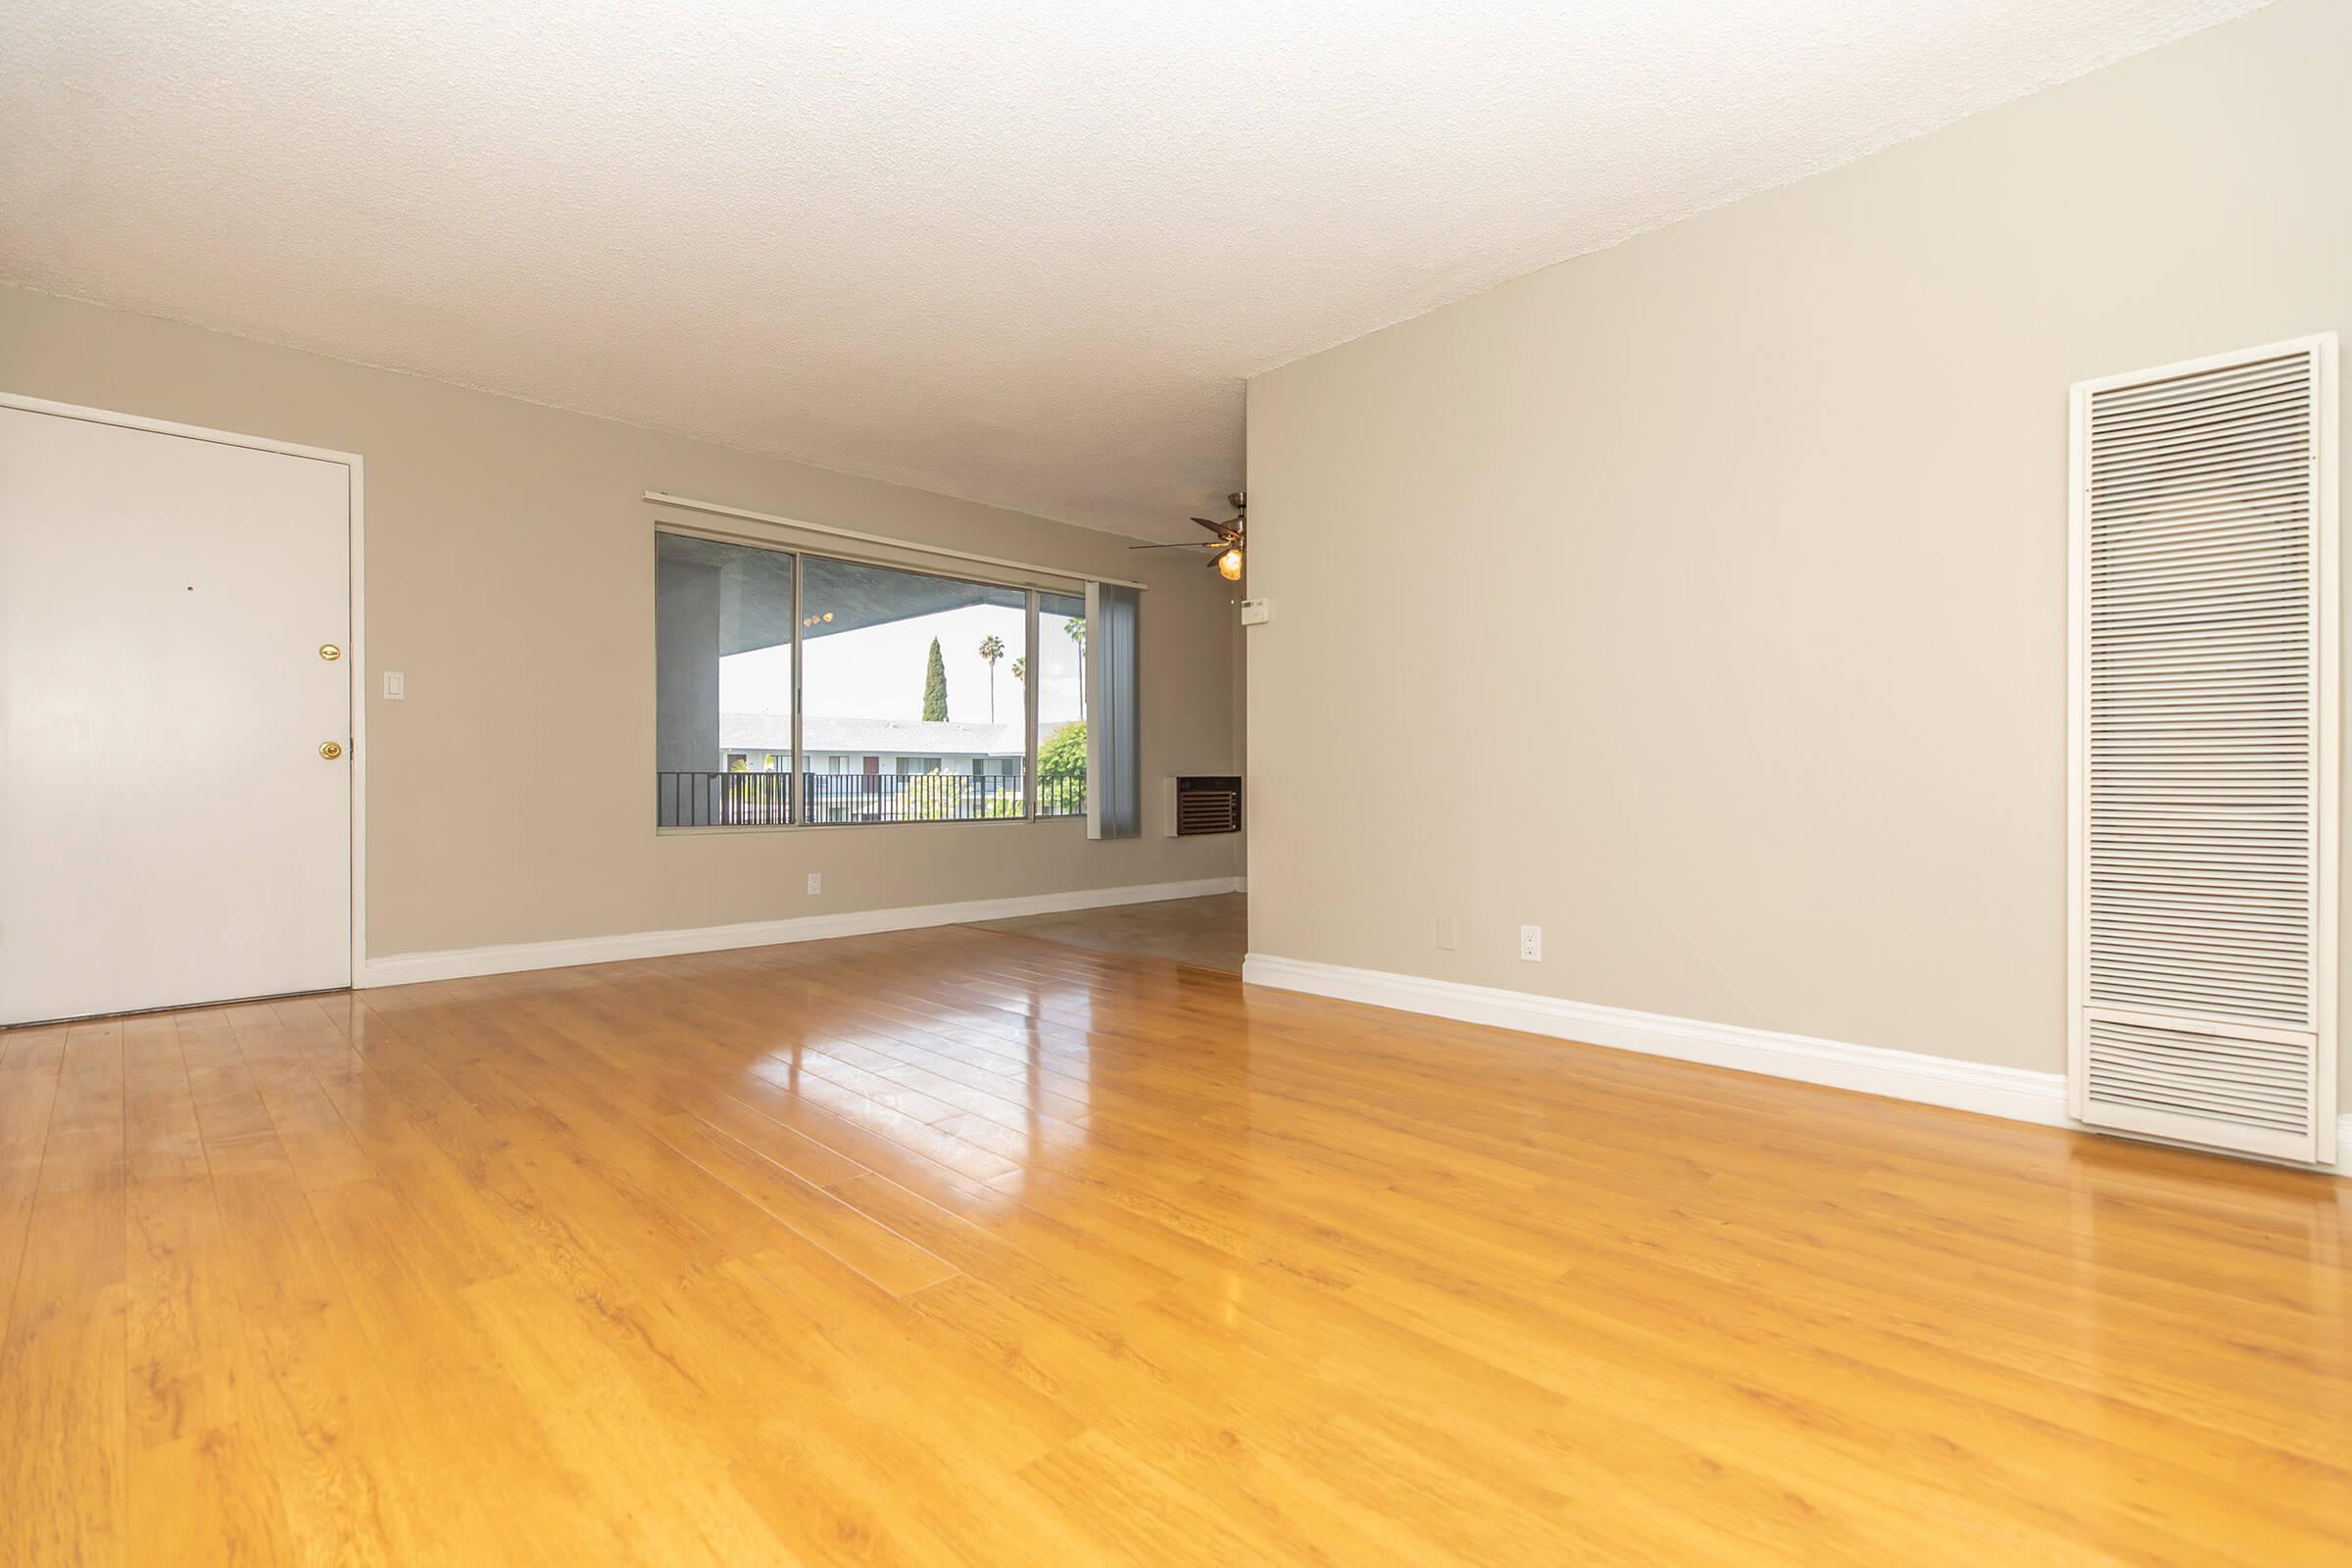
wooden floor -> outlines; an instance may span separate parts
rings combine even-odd
[[[0,1561],[107,1562],[1105,1564],[2309,1564],[2352,1562],[2352,1201],[2343,1183],[1243,987],[1196,968],[953,928],[0,1034]]]
[[[1166,958],[1179,962],[1240,974],[1248,950],[1248,895],[1227,894],[974,923],[976,929],[990,930],[1097,951]]]

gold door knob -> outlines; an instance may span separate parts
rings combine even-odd
[[[342,652],[339,646],[331,643],[320,644],[318,654],[321,659],[328,662],[333,662],[340,659]]]
[[[318,748],[318,755],[323,759],[330,760],[338,759],[342,754],[343,749],[340,744],[332,741],[321,742]]]

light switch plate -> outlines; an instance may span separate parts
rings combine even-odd
[[[386,701],[405,701],[405,672],[386,670],[383,675],[383,694]]]

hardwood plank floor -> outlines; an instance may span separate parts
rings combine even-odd
[[[165,1562],[1071,1564],[2338,1563],[2352,1561],[2352,1184],[1288,995],[1168,960],[948,928],[0,1033],[0,1563]]]
[[[1238,893],[976,922],[972,927],[1096,951],[1160,957],[1239,975],[1248,952],[1248,896]]]

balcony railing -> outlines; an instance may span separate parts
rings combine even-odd
[[[778,772],[658,771],[657,822],[662,826],[753,826],[783,825],[790,821],[790,774]]]
[[[1042,780],[1035,813],[1041,817],[1084,815],[1086,808],[1086,779],[1081,776],[1075,778],[1065,777]]]
[[[918,774],[805,773],[808,819],[814,824],[869,822],[956,821],[1022,816],[1022,781],[1014,776],[939,773]]]
[[[939,773],[920,774],[804,773],[807,820],[812,824],[885,823],[1020,818],[1025,810],[1023,780],[1016,775]],[[657,772],[658,823],[662,826],[774,826],[792,821],[789,772],[666,771]],[[1085,810],[1085,780],[1064,778],[1050,781],[1039,791],[1034,809],[1039,817],[1081,815]]]

